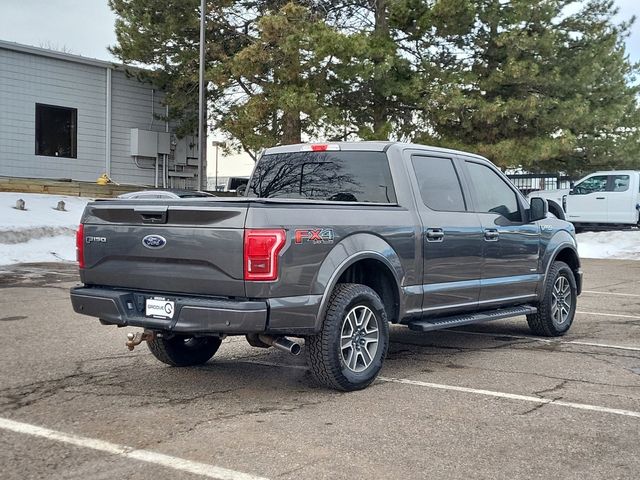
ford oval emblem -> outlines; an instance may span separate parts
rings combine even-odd
[[[159,235],[148,235],[143,238],[142,242],[145,247],[152,249],[159,249],[164,247],[167,243],[165,238]]]

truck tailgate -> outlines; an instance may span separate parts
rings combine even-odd
[[[110,286],[148,291],[225,296],[245,296],[243,274],[243,234],[248,202],[237,199],[177,200],[121,200],[92,202],[88,205],[83,216],[85,268],[81,270],[81,280],[87,285]]]

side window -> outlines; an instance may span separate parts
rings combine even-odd
[[[465,203],[461,187],[460,182],[451,159],[434,157],[418,156],[413,156],[412,159],[413,168],[416,176],[421,196],[424,204],[432,210],[441,211],[460,212],[466,210]]]
[[[613,175],[612,178],[611,187],[613,192],[624,192],[628,190],[630,183],[630,179],[629,175]]]
[[[509,220],[513,222],[521,222],[522,218],[516,194],[502,178],[488,166],[470,161],[465,161],[477,196],[476,201],[476,211],[484,213],[495,213],[501,215]]]
[[[599,175],[590,177],[575,185],[571,193],[575,195],[584,195],[596,192],[602,192],[606,191],[608,178],[606,175]]]

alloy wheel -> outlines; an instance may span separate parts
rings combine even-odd
[[[366,370],[372,363],[378,349],[379,341],[379,336],[378,321],[373,311],[368,307],[364,305],[359,305],[352,308],[345,317],[342,324],[341,333],[341,350],[342,360],[349,370],[357,373]]]
[[[572,305],[572,294],[569,281],[565,276],[560,275],[555,280],[552,292],[551,313],[553,320],[557,325],[561,325],[568,321]]]

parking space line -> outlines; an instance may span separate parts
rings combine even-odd
[[[188,460],[147,450],[138,449],[101,440],[62,432],[26,423],[16,421],[0,417],[0,428],[17,433],[30,435],[76,446],[95,450],[122,457],[141,461],[162,466],[175,470],[220,480],[267,480],[262,477],[252,475],[203,463]]]
[[[617,296],[636,297],[640,297],[640,294],[617,293],[615,292],[605,292],[597,291],[583,290],[582,293],[592,294],[607,295]]]
[[[560,341],[560,343],[564,343],[571,344],[589,346],[616,349],[632,351],[636,351],[640,352],[640,347],[622,346],[606,344],[602,344],[593,342],[571,341]]]
[[[594,405],[563,401],[545,398],[494,391],[441,384],[405,379],[386,377],[378,377],[382,381],[430,388],[434,389],[454,391],[469,393],[521,401],[546,405],[553,405],[598,412],[640,418],[640,412],[628,410],[605,407]]]
[[[636,319],[640,319],[640,316],[634,315],[618,314],[614,314],[598,312],[577,311],[575,312],[579,314],[594,315],[610,317],[627,318]]]
[[[458,386],[426,382],[414,380],[399,378],[379,376],[378,380],[383,382],[392,383],[404,384],[442,390],[454,391],[522,401],[530,403],[536,403],[542,405],[553,405],[582,410],[593,411],[631,417],[640,418],[640,412],[629,410],[612,408],[600,406],[539,397],[502,392]],[[300,365],[290,365],[273,362],[258,360],[240,360],[241,362],[276,367],[308,370],[308,368]]]
[[[550,339],[532,336],[507,334],[483,332],[477,332],[457,330],[445,330],[454,333],[492,337],[504,337],[518,339],[523,339],[532,340],[544,343],[549,343],[570,344],[606,348],[640,352],[640,347],[626,346],[608,344],[604,344],[592,342],[574,341],[566,340]]]

